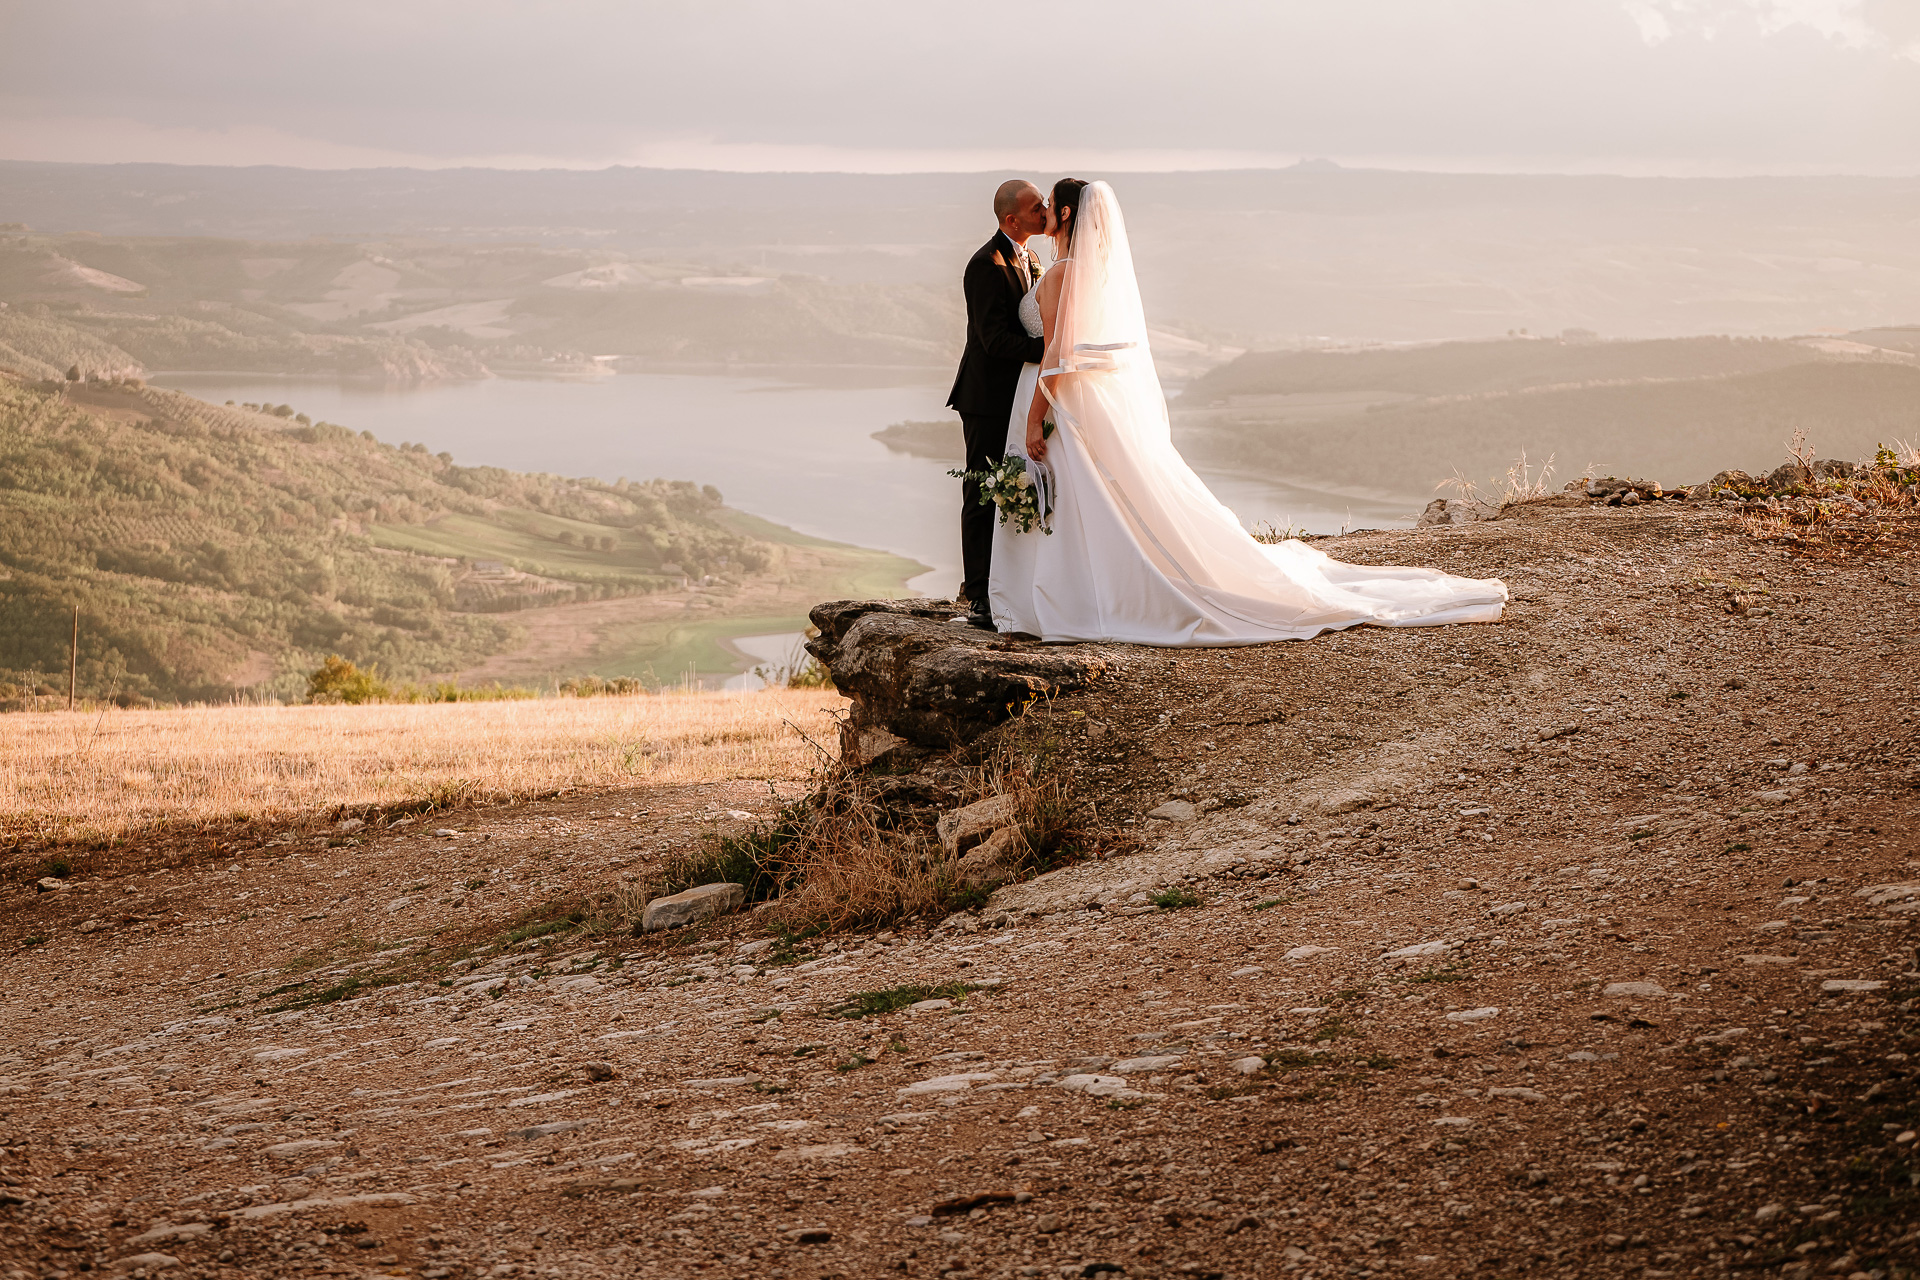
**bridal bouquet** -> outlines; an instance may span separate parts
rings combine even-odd
[[[994,466],[982,471],[949,470],[949,475],[979,484],[979,502],[998,507],[1000,524],[1013,524],[1021,532],[1030,532],[1037,526],[1046,534],[1051,535],[1050,519],[1053,511],[1053,487],[1051,470],[1044,463],[1034,462],[1018,455],[1009,454]]]

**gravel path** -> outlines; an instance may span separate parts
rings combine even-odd
[[[1503,626],[1346,634],[1301,645],[1176,654],[1126,686],[1053,708],[1142,849],[1002,891],[983,912],[885,933],[782,943],[747,915],[662,937],[513,934],[640,872],[664,850],[773,807],[765,784],[625,791],[353,831],[263,833],[255,840],[128,850],[122,871],[39,893],[25,874],[5,886],[6,993],[0,1026],[0,1275],[770,1276],[1903,1276],[1920,1264],[1915,919],[1920,913],[1914,556],[1899,540],[1868,558],[1816,560],[1742,537],[1714,510],[1589,511],[1339,540],[1335,554],[1507,576],[1517,601]]]

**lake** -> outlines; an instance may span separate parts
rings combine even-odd
[[[151,381],[212,401],[287,403],[314,418],[373,433],[385,442],[417,441],[462,463],[603,479],[681,479],[717,486],[728,504],[816,537],[896,552],[929,567],[907,585],[912,592],[946,597],[959,585],[958,482],[944,474],[952,463],[897,453],[870,436],[898,420],[950,420],[945,382],[894,384],[878,369],[872,375],[804,382],[770,376],[623,374],[581,381],[505,379],[419,384],[214,373],[161,373]],[[1215,492],[1246,523],[1267,520],[1317,533],[1411,524],[1410,505],[1353,499],[1255,478],[1202,472]],[[791,637],[754,637],[751,650],[787,652]]]

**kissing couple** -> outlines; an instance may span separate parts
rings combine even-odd
[[[1357,625],[1424,626],[1498,621],[1509,593],[1500,579],[1465,579],[1425,568],[1345,564],[1298,540],[1258,543],[1192,470],[1171,443],[1167,404],[1153,360],[1129,237],[1116,195],[1107,182],[1062,178],[1047,196],[1025,179],[1003,183],[993,195],[997,231],[968,261],[963,280],[967,315],[966,347],[948,403],[961,416],[967,448],[961,529],[967,621],[976,627],[1050,641],[1117,641],[1169,647],[1234,646],[1308,637]],[[1042,271],[1031,243],[1041,235],[1051,241],[1053,264]]]

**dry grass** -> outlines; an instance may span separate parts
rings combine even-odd
[[[875,795],[874,780],[857,773],[828,773],[809,796],[784,807],[771,823],[746,832],[712,835],[701,847],[670,857],[647,892],[675,891],[707,882],[741,883],[750,902],[775,901],[767,921],[803,935],[874,926],[980,907],[998,882],[1018,880],[1124,844],[1118,833],[1102,828],[1092,802],[1075,798],[1073,779],[1048,731],[1019,720],[1006,725],[981,765],[969,770],[964,792],[966,802],[1005,797],[1014,801],[1005,824],[1019,831],[1019,852],[1003,860],[997,873],[970,885],[944,853],[930,824],[905,820]]]
[[[1494,513],[1504,506],[1550,496],[1549,482],[1555,471],[1553,455],[1536,469],[1523,449],[1516,462],[1509,467],[1504,478],[1496,477],[1489,482],[1494,486],[1494,491],[1484,491],[1456,469],[1454,475],[1436,485],[1436,490],[1451,488],[1458,494],[1458,500]]]
[[[824,744],[832,739],[832,718],[846,703],[831,691],[813,689],[586,699],[409,705],[238,707],[9,715],[0,720],[0,838],[108,839],[158,824],[290,820],[343,806],[406,806],[455,798],[482,801],[513,800],[565,788],[697,783],[732,779],[795,779],[822,762],[802,734]]]

